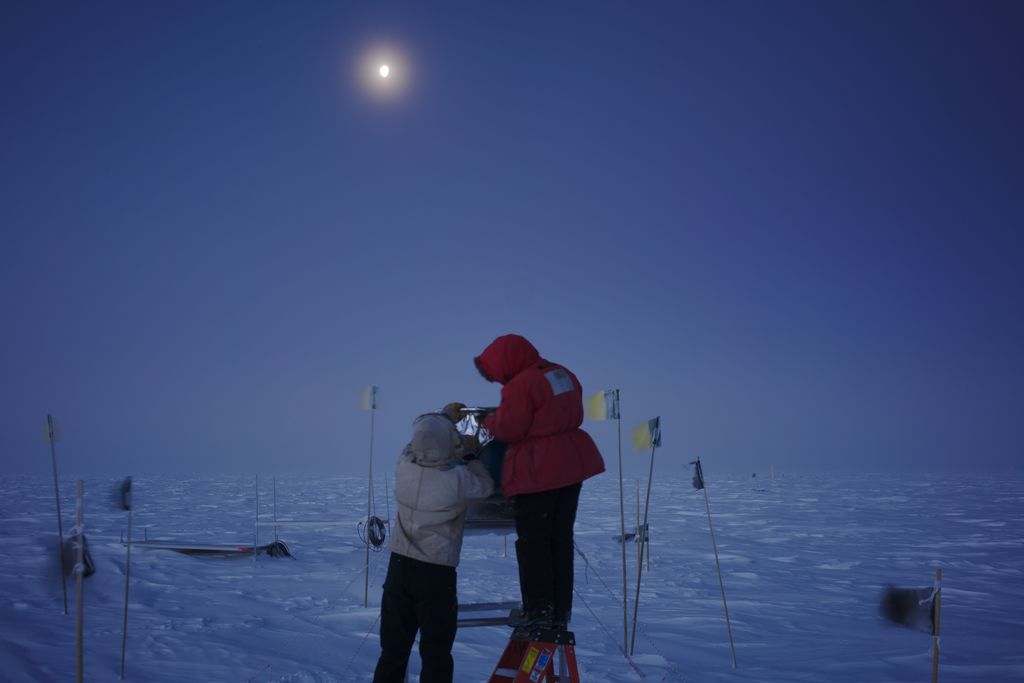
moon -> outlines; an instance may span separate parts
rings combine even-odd
[[[381,78],[388,78],[390,74],[390,68],[388,64],[383,64],[379,67],[378,72]]]

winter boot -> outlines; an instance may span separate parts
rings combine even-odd
[[[553,607],[547,605],[540,608],[528,610],[523,614],[520,622],[516,625],[513,634],[513,638],[520,639],[528,637],[531,633],[542,630],[551,630],[554,626],[554,621],[555,617]]]

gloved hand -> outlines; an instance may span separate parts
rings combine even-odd
[[[467,406],[460,402],[453,402],[446,405],[441,412],[445,415],[454,423],[460,422],[465,416],[461,411]]]

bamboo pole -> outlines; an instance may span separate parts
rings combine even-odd
[[[639,544],[639,561],[637,571],[637,580],[634,604],[633,620],[629,654],[632,655],[635,651],[635,640],[637,625],[640,592],[642,572],[642,564],[644,551],[644,547],[646,543],[646,531],[648,518],[651,487],[653,476],[654,457],[656,445],[652,445],[651,449],[649,475],[648,477],[644,510],[642,532],[638,535],[640,539]]]
[[[59,490],[57,465],[55,449],[56,429],[52,415],[47,414],[47,434],[50,445],[53,474],[54,491],[55,495],[58,527],[58,555],[61,567],[61,576],[64,610],[64,614],[68,615],[68,606],[66,582],[67,571],[64,556],[64,544]]]
[[[259,490],[258,473],[255,476],[255,510],[254,533],[253,559],[255,564],[257,559],[259,542]]]
[[[128,507],[128,534],[126,556],[125,574],[123,623],[121,653],[121,662],[120,677],[122,680],[125,676],[126,664],[126,648],[127,634],[130,570],[132,539],[132,506]]]
[[[626,543],[624,515],[624,492],[622,446],[621,431],[621,414],[619,404],[619,389],[615,389],[615,404],[618,442],[618,466],[620,501],[620,531],[622,570],[623,614],[623,652],[627,652],[628,622],[628,599],[627,576]]]
[[[939,679],[940,644],[941,608],[941,594],[942,568],[938,567],[935,573],[935,589],[933,619],[932,668],[931,679],[932,683],[938,683]]]
[[[364,607],[368,607],[368,593],[370,565],[370,555],[369,522],[372,512],[373,494],[373,456],[374,432],[375,396],[373,396],[370,408],[370,439],[369,452],[368,485],[367,512],[365,525],[366,541],[364,575]]]
[[[276,481],[276,476],[274,476],[272,480],[273,482],[273,509],[274,531],[274,539],[276,543],[278,540],[277,509]]]
[[[85,565],[84,554],[84,545],[85,541],[83,516],[84,498],[83,481],[79,479],[76,484],[76,563],[74,569],[76,581],[76,624],[75,637],[76,679],[77,683],[82,683],[84,679],[84,604],[83,585]]]
[[[635,485],[636,515],[635,534],[635,542],[637,546],[637,554],[638,568],[641,558],[641,551],[639,546],[641,537],[641,531],[640,527],[641,523],[640,510],[640,480],[636,478]]]
[[[713,527],[706,481],[703,480],[702,467],[698,457],[697,466],[701,472],[701,478],[704,483],[703,488],[709,524],[709,528],[715,557],[716,568],[723,604],[724,612],[730,644],[732,663],[732,668],[736,670],[737,666],[733,637],[724,588],[724,584],[721,573],[719,558]]]

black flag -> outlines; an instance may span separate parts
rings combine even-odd
[[[132,504],[132,477],[129,476],[124,479],[119,488],[120,500],[119,500],[121,509],[126,510],[131,510]]]
[[[935,617],[935,603],[936,589],[932,587],[926,588],[904,588],[888,586],[883,594],[880,606],[881,614],[894,623],[934,635]]]
[[[701,463],[699,459],[696,460],[689,463],[694,467],[692,482],[695,490],[701,490],[705,488],[705,483],[704,481]]]

